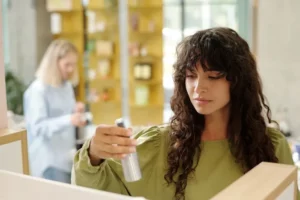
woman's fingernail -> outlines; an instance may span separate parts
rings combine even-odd
[[[126,154],[122,154],[121,157],[121,158],[125,158],[126,156]]]
[[[132,143],[133,145],[137,145],[137,140],[133,139],[132,138]]]
[[[127,129],[127,133],[129,137],[130,136],[132,135],[132,131],[129,129]]]

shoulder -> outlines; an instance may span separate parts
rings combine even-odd
[[[279,163],[288,164],[293,164],[292,156],[291,151],[290,145],[285,137],[281,132],[281,131],[275,128],[272,128],[268,127],[267,129],[267,133],[269,136],[275,148],[275,153],[278,159],[279,159]]]
[[[138,129],[134,130],[135,134],[134,133],[134,138],[136,138],[138,142],[138,144],[140,144],[151,141],[158,140],[159,140],[163,138],[168,134],[169,130],[169,126],[166,124],[167,125],[152,126],[144,128],[136,128]]]
[[[272,141],[273,145],[278,146],[276,145],[280,145],[280,144],[285,142],[286,140],[285,136],[283,135],[279,129],[270,127],[267,127],[267,133]]]
[[[143,150],[143,149],[156,148],[157,151],[162,147],[165,142],[169,132],[169,126],[167,125],[160,125],[158,126],[153,126],[145,128],[137,128],[140,130],[134,130],[135,134],[134,133],[134,138],[137,139],[138,145],[138,149]]]
[[[46,93],[47,89],[47,86],[41,81],[37,79],[33,81],[29,86],[25,92],[25,95],[29,97],[33,95],[39,94],[43,94]]]

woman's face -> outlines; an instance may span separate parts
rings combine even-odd
[[[217,112],[221,112],[225,111],[229,104],[230,100],[230,84],[226,79],[220,72],[216,71],[204,71],[200,63],[196,63],[196,68],[192,71],[187,70],[186,73],[186,80],[185,78],[186,89],[190,99],[196,111],[200,114],[205,115],[209,115],[213,114]]]
[[[59,58],[58,64],[59,70],[62,76],[63,81],[64,80],[68,80],[72,77],[75,70],[77,66],[78,58],[76,54],[74,53],[68,53],[67,55],[60,59]]]

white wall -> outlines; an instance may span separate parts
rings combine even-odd
[[[300,136],[300,55],[300,0],[259,0],[258,11],[257,56],[259,69],[263,80],[265,93],[270,103],[273,112],[273,116],[276,120],[276,110],[281,106],[287,106],[289,113],[289,118],[294,134]]]
[[[30,0],[24,0],[20,1],[16,0],[12,0],[9,2],[7,15],[9,35],[8,33],[10,57],[9,64],[9,69],[13,71],[20,79],[26,83],[33,77],[34,73],[34,67],[36,64],[36,45],[35,18],[35,13],[34,9],[30,7],[31,5]]]
[[[0,168],[2,170],[10,171],[12,172],[19,173],[23,174],[23,167],[22,148],[22,144],[20,140],[18,141],[13,142],[6,144],[0,145],[0,159],[1,157]]]
[[[0,129],[8,127],[7,126],[7,119],[6,114],[7,110],[6,99],[5,78],[4,74],[4,70],[3,51],[3,41],[2,32],[3,34],[2,27],[2,5],[0,1]]]
[[[46,11],[45,4],[46,0],[31,1],[33,0],[9,0],[9,2],[6,6],[7,6],[7,14],[6,18],[8,21],[8,36],[9,44],[8,42],[9,54],[9,69],[16,73],[17,76],[26,84],[30,83],[34,78],[34,74],[42,56],[51,40],[50,25],[50,14]]]

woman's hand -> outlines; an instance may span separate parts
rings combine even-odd
[[[81,113],[85,112],[85,104],[81,102],[77,102],[75,106],[74,112],[76,113],[79,112],[77,113]]]
[[[92,165],[99,165],[103,159],[111,158],[120,159],[124,158],[128,154],[136,151],[137,140],[129,138],[132,134],[132,130],[115,126],[103,125],[97,126],[96,132],[91,141],[89,151],[90,160]]]

